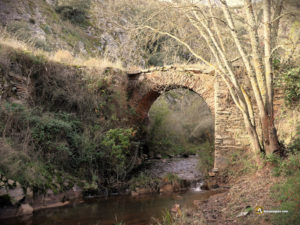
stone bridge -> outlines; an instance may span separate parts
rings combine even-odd
[[[215,152],[214,169],[217,170],[217,169],[221,170],[225,168],[230,158],[230,151],[236,149],[241,149],[249,146],[241,114],[235,106],[227,89],[224,82],[220,78],[215,76],[214,71],[206,69],[182,68],[169,66],[171,67],[157,68],[133,72],[128,72],[128,77],[129,81],[128,85],[129,103],[132,107],[136,109],[137,116],[139,120],[144,121],[148,116],[148,111],[155,100],[165,91],[177,88],[185,88],[193,91],[201,96],[207,104],[214,118],[215,140]]]

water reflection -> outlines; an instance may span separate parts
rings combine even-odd
[[[128,225],[146,225],[151,223],[153,217],[159,218],[165,209],[170,209],[173,204],[178,203],[183,206],[191,206],[194,200],[206,200],[211,195],[215,193],[211,191],[192,192],[188,192],[179,194],[161,195],[157,194],[140,196],[135,198],[130,196],[115,196],[107,198],[101,198],[87,199],[83,202],[70,205],[58,208],[46,209],[35,212],[32,217],[15,218],[2,221],[0,221],[0,224],[5,225],[113,225],[120,221],[124,222]]]

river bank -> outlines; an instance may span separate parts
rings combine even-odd
[[[217,180],[221,188],[224,187],[227,191],[210,196],[206,201],[194,201],[193,207],[183,207],[180,209],[183,213],[173,212],[172,217],[169,223],[162,223],[167,225],[176,224],[194,224],[201,225],[205,224],[214,225],[247,225],[262,224],[269,225],[274,224],[272,221],[272,214],[265,214],[259,215],[255,212],[255,208],[259,206],[263,207],[266,210],[275,210],[280,208],[280,202],[275,200],[272,194],[272,187],[277,184],[281,183],[284,179],[281,177],[276,177],[272,174],[273,168],[269,165],[268,165],[252,173],[238,177],[233,176],[229,177],[225,174],[219,174]]]
[[[15,181],[1,177],[1,183],[3,183],[0,189],[1,191],[1,202],[5,207],[0,207],[0,218],[7,218],[19,216],[29,215],[29,216],[42,209],[61,207],[83,201],[88,198],[95,196],[104,196],[118,195],[123,196],[130,195],[134,197],[142,197],[146,195],[160,194],[158,193],[169,195],[175,193],[181,193],[186,192],[189,188],[197,186],[197,190],[209,190],[209,182],[204,182],[202,176],[197,167],[199,159],[194,156],[182,158],[181,157],[165,159],[150,159],[145,161],[143,166],[140,170],[138,174],[148,174],[144,179],[150,179],[151,182],[156,182],[154,186],[150,186],[154,184],[144,181],[146,180],[134,180],[134,178],[127,181],[119,191],[112,193],[99,192],[99,187],[95,187],[96,189],[91,190],[91,187],[79,187],[78,185],[65,181],[60,189],[65,191],[56,192],[49,188],[45,193],[38,193],[29,188],[25,188]]]
[[[219,190],[205,191],[196,191],[190,190],[185,192],[159,193],[145,194],[137,196],[123,195],[104,197],[84,198],[80,201],[74,201],[67,205],[57,208],[51,208],[34,211],[32,215],[28,217],[17,217],[4,220],[1,220],[1,224],[6,225],[49,225],[58,224],[71,225],[79,223],[89,225],[99,224],[104,225],[109,225],[121,223],[133,225],[143,225],[152,224],[156,221],[154,218],[159,219],[163,213],[177,204],[183,207],[188,207],[193,205],[195,201],[202,202],[207,200],[210,196],[219,192]]]

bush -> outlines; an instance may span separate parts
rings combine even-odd
[[[179,177],[175,174],[171,173],[167,173],[163,178],[163,180],[165,183],[169,183],[173,185],[179,185],[181,181]]]
[[[300,67],[294,67],[296,68],[291,68],[286,70],[281,76],[280,80],[281,82],[279,83],[283,84],[284,94],[286,105],[294,108],[299,106],[300,98]]]
[[[59,173],[62,181],[69,173],[78,180],[84,179],[88,186],[93,188],[101,186],[108,188],[126,177],[127,171],[131,170],[134,164],[138,149],[132,143],[135,133],[128,126],[126,106],[127,105],[125,91],[115,84],[120,81],[120,71],[106,70],[106,77],[98,70],[89,70],[89,75],[94,76],[94,80],[84,80],[86,73],[79,68],[66,66],[47,61],[44,57],[9,50],[4,61],[1,61],[0,73],[5,78],[10,79],[9,72],[12,71],[21,77],[31,71],[30,82],[25,84],[23,79],[13,80],[18,88],[16,93],[10,86],[5,89],[0,106],[0,129],[1,133],[0,148],[4,148],[0,158],[0,169],[9,178],[15,179],[24,185],[33,187],[37,190],[44,190],[49,187],[55,188],[55,180]],[[90,91],[87,86],[95,80],[99,76],[101,81],[107,78],[107,82],[103,82],[94,89]],[[5,102],[6,99],[11,99],[15,102],[27,102],[22,104]],[[18,95],[27,91],[29,96]]]
[[[288,146],[288,150],[293,153],[298,152],[296,151],[300,152],[300,127],[298,124],[297,128],[296,135],[289,145]]]
[[[29,118],[32,127],[31,131],[32,139],[35,145],[35,150],[42,152],[44,159],[48,162],[57,165],[66,169],[70,169],[78,167],[78,162],[72,160],[73,158],[74,150],[80,146],[77,139],[80,131],[82,130],[80,122],[68,114],[56,114],[53,116],[33,116]]]
[[[112,174],[109,175],[115,175],[117,181],[120,179],[124,179],[126,175],[127,169],[129,168],[129,164],[131,153],[131,143],[130,141],[134,135],[134,133],[132,129],[127,129],[117,128],[115,129],[111,129],[105,134],[103,139],[101,143],[103,146],[107,159],[106,163],[109,164],[109,169],[111,170]]]
[[[288,177],[285,183],[273,186],[272,190],[274,199],[280,202],[280,206],[279,209],[282,210],[288,210],[288,213],[284,214],[275,215],[273,216],[273,220],[274,224],[278,224],[279,225],[283,224],[296,225],[300,224],[300,209],[299,205],[300,199],[300,172],[298,171],[293,174],[293,175]]]
[[[130,190],[134,190],[137,188],[149,188],[153,190],[158,190],[159,182],[160,180],[157,178],[152,177],[151,175],[146,174],[142,172],[137,175],[139,176],[134,177],[129,181],[130,189]]]
[[[57,6],[55,11],[61,15],[63,19],[68,20],[73,23],[78,25],[82,25],[85,26],[89,24],[88,21],[88,12],[90,4],[90,1],[88,0],[74,0],[69,3],[71,4],[65,5]]]
[[[6,157],[0,157],[0,170],[2,174],[9,178],[17,181],[24,187],[30,187],[37,191],[41,191],[43,192],[52,187],[52,183],[53,173],[49,171],[49,167],[44,163],[38,159],[39,158],[29,154],[23,151],[13,149],[8,143],[1,142],[0,149],[0,154]]]
[[[288,214],[281,214],[273,216],[273,220],[274,224],[288,224],[295,225],[300,223],[300,209],[299,205],[300,199],[300,152],[294,153],[296,154],[291,154],[285,159],[274,158],[272,159],[275,164],[274,172],[275,171],[275,175],[282,175],[287,178],[283,183],[272,186],[272,191],[273,197],[276,201],[280,202],[280,210],[288,210]]]
[[[230,176],[234,177],[238,177],[243,175],[255,172],[258,169],[255,161],[252,154],[244,150],[235,150],[233,154],[231,156],[230,162],[230,166],[226,172],[228,172]]]
[[[214,160],[214,153],[213,155],[214,150],[214,146],[207,141],[206,142],[200,145],[197,145],[193,148],[196,148],[196,153],[198,154],[199,158],[198,167],[201,172],[205,175],[207,175],[209,171],[213,168]]]
[[[134,152],[133,149],[138,149],[132,143],[135,133],[132,128],[120,128],[110,129],[105,132],[99,123],[94,122],[94,125],[88,125],[87,121],[79,120],[75,114],[65,113],[57,113],[43,112],[39,109],[28,109],[23,105],[11,103],[5,103],[0,108],[0,115],[1,121],[9,121],[0,125],[1,129],[7,140],[11,140],[11,143],[17,143],[22,140],[22,147],[31,150],[25,153],[21,150],[11,151],[15,154],[5,157],[0,163],[0,167],[13,177],[18,177],[18,180],[25,185],[37,187],[43,190],[47,187],[51,186],[51,177],[46,174],[52,174],[54,169],[60,170],[78,177],[90,180],[95,185],[102,182],[107,185],[111,185],[123,180],[126,176],[127,172],[135,162],[132,158]],[[32,171],[33,176],[37,176],[34,171],[41,171],[39,180],[38,175],[36,182],[31,177],[29,171]],[[37,162],[31,160],[32,155]],[[23,140],[28,140],[24,144]]]

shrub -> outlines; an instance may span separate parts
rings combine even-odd
[[[272,219],[273,219],[274,224],[295,224],[295,225],[300,223],[300,204],[299,206],[300,198],[300,152],[296,152],[295,154],[291,154],[285,159],[280,159],[277,157],[272,159],[273,163],[275,163],[275,167],[274,170],[276,175],[282,175],[286,178],[283,183],[272,186],[272,194],[274,199],[280,203],[280,210],[288,210],[287,214],[274,215]]]
[[[6,157],[0,157],[0,170],[2,174],[21,183],[23,187],[30,187],[37,191],[45,191],[52,187],[52,181],[53,173],[49,172],[49,167],[44,163],[38,159],[38,157],[31,155],[26,152],[12,148],[8,143],[1,142],[0,149],[0,154]]]
[[[131,145],[130,139],[135,135],[132,129],[115,128],[117,129],[111,129],[105,134],[103,139],[101,143],[103,146],[107,159],[107,163],[109,164],[109,168],[111,171],[113,175],[115,175],[117,180],[125,178],[127,170],[129,167],[129,161],[131,153],[130,149]]]
[[[76,118],[71,119],[71,115],[58,113],[53,116],[48,115],[40,116],[31,116],[29,119],[32,127],[31,130],[32,139],[35,146],[36,151],[42,152],[44,159],[53,164],[61,166],[66,169],[75,168],[78,164],[73,162],[72,158],[73,152],[78,145],[77,141],[78,134],[81,130],[81,125],[79,121],[75,119]]]
[[[291,141],[291,142],[288,146],[288,150],[293,153],[298,152],[296,151],[300,152],[300,127],[298,124],[296,132],[296,136],[295,136],[293,141]]]
[[[298,107],[300,100],[300,67],[293,67],[295,68],[291,68],[287,69],[284,73],[283,72],[280,79],[280,83],[283,84],[284,94],[286,105],[290,107]]]
[[[242,150],[235,150],[231,156],[230,163],[229,161],[230,165],[227,172],[230,174],[229,175],[233,177],[237,177],[254,172],[258,169],[252,154],[248,154],[250,153],[246,151],[241,149]]]
[[[171,173],[167,173],[163,178],[163,180],[165,183],[169,183],[173,185],[177,185],[180,184],[180,178],[175,174]]]
[[[158,190],[159,180],[158,178],[155,178],[150,175],[143,172],[142,172],[138,174],[138,176],[131,178],[130,182],[129,180],[130,190],[134,190],[137,188],[149,188],[153,190]]]
[[[288,177],[285,183],[273,186],[272,190],[274,199],[280,202],[280,206],[279,209],[282,210],[288,210],[288,213],[285,214],[275,215],[272,217],[274,224],[285,224],[296,225],[300,223],[300,204],[299,206],[300,200],[300,172],[298,171],[293,174],[293,175]]]
[[[84,25],[82,26],[88,25],[88,15],[87,17],[89,7],[90,5],[90,1],[88,0],[73,0],[67,5],[61,5],[56,7],[56,12],[60,14],[64,20],[68,20],[73,23],[79,25]]]
[[[206,142],[199,145],[197,145],[193,148],[195,148],[195,152],[197,153],[199,157],[198,168],[204,175],[208,174],[209,171],[213,168],[214,160],[214,153],[213,155],[214,150],[214,146],[210,143],[207,140]]]

